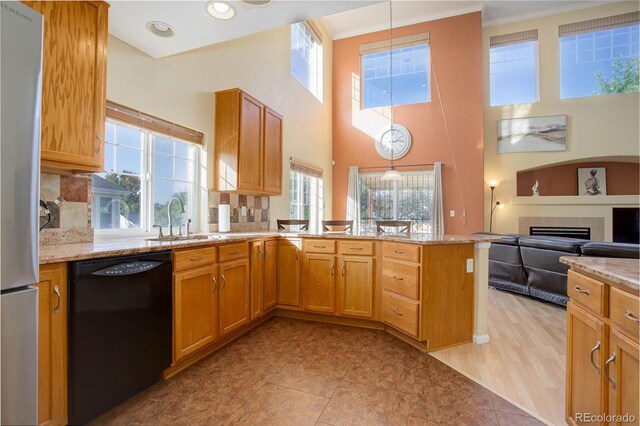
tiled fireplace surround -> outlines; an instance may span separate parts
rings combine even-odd
[[[63,176],[51,174],[41,174],[40,198],[47,203],[52,216],[51,224],[40,233],[41,244],[53,244],[87,242],[94,241],[94,231],[91,224],[91,175],[83,175]],[[229,204],[231,208],[231,231],[252,231],[269,229],[270,209],[270,197],[221,193],[210,191],[208,198],[208,209],[207,220],[209,232],[216,232],[218,225],[218,204]],[[242,207],[246,207],[246,215],[242,216]],[[41,216],[41,224],[46,220],[46,216]]]

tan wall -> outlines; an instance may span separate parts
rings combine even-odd
[[[107,92],[108,99],[184,125],[204,132],[209,158],[208,186],[212,188],[213,180],[211,162],[214,143],[213,137],[214,113],[214,91],[239,87],[284,116],[283,167],[283,196],[271,198],[271,222],[275,224],[275,219],[289,216],[289,157],[294,157],[324,168],[325,215],[330,216],[332,183],[331,166],[332,149],[331,142],[331,110],[332,100],[331,77],[331,41],[324,43],[324,103],[320,102],[290,74],[290,27],[288,26],[162,59],[153,59],[113,36],[109,36],[108,57]]]
[[[518,231],[518,217],[523,216],[546,216],[605,217],[605,239],[611,239],[611,205],[560,205],[522,204],[515,198],[517,193],[516,172],[550,164],[603,157],[615,161],[614,157],[638,156],[640,152],[639,145],[639,93],[634,93],[561,100],[560,95],[558,25],[635,11],[639,9],[639,2],[622,2],[609,5],[485,28],[483,32],[484,120],[485,163],[484,172],[485,180],[497,179],[501,182],[496,191],[497,199],[506,203],[506,208],[497,211],[493,226],[493,231],[508,233]],[[539,103],[497,107],[489,107],[489,36],[527,30],[535,28],[539,29]],[[568,114],[568,135],[567,150],[563,152],[497,154],[496,143],[496,121],[507,118],[559,115]],[[489,188],[485,184],[485,212],[489,209]],[[485,214],[485,229],[489,229],[489,214]]]

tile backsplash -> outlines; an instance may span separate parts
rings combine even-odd
[[[231,232],[239,232],[265,230],[269,229],[270,198],[266,196],[258,196],[237,194],[221,193],[209,191],[209,232],[216,232],[218,229],[218,205],[223,204],[229,204],[231,216],[230,218]],[[246,207],[246,215],[243,215],[242,207]]]

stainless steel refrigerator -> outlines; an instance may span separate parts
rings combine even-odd
[[[38,386],[38,289],[29,286],[38,281],[38,253],[40,125],[42,61],[43,16],[19,2],[0,2],[1,25],[0,30],[0,78],[1,82],[0,101],[0,236],[1,362],[0,377],[1,385],[0,420],[2,424],[37,424]]]

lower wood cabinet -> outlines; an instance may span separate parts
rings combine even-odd
[[[277,303],[277,277],[278,243],[276,240],[269,240],[264,242],[264,309],[265,311],[274,307]]]
[[[293,307],[301,307],[300,277],[301,273],[301,240],[279,240],[277,248],[277,304]]]
[[[264,294],[265,296],[264,277],[265,267],[263,241],[254,241],[251,244],[250,262],[251,260],[251,305],[250,303],[251,309],[250,315],[252,320],[259,317],[264,313]]]
[[[248,259],[244,259],[236,261],[228,262],[219,265],[220,293],[220,330],[222,336],[234,330],[249,322],[251,317],[250,308],[250,268]]]
[[[373,258],[368,256],[339,256],[340,270],[338,290],[338,313],[342,315],[369,318],[373,317],[374,263]]]
[[[38,425],[67,425],[67,297],[67,264],[61,264],[40,265],[39,283],[34,286],[38,288]]]
[[[335,267],[336,259],[334,255],[320,254],[310,254],[306,253],[304,261],[303,281],[303,296],[304,302],[303,306],[305,310],[313,312],[328,313],[335,313]]]
[[[603,371],[606,348],[606,332],[604,322],[570,302],[567,309],[567,391],[571,398],[567,398],[567,415],[569,424],[576,424],[576,414],[589,413],[605,413],[605,401],[602,390],[605,381]]]
[[[218,323],[219,289],[217,273],[217,267],[212,265],[180,272],[174,274],[174,357],[176,361],[192,353],[214,341],[219,335]]]
[[[631,415],[635,416],[635,425],[640,421],[639,384],[640,380],[639,357],[640,347],[637,341],[632,340],[613,328],[610,333],[608,357],[604,369],[607,382],[609,397],[608,405],[609,409],[608,414],[616,416],[627,416]],[[628,424],[633,422],[620,421],[612,424]]]

